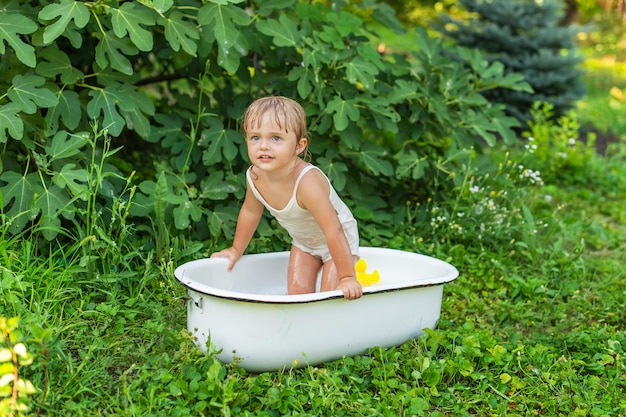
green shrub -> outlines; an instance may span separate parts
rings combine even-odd
[[[259,95],[280,94],[299,99],[309,116],[314,162],[329,174],[339,191],[356,207],[360,220],[385,219],[417,189],[427,187],[437,168],[434,161],[447,152],[502,137],[511,142],[516,121],[506,117],[501,106],[492,105],[477,92],[497,88],[527,89],[519,77],[502,74],[502,67],[471,55],[468,69],[449,60],[440,42],[419,29],[417,53],[380,55],[371,44],[368,24],[373,20],[397,31],[403,30],[391,9],[383,3],[369,2],[335,10],[322,4],[279,0],[257,2],[192,0],[183,5],[172,2],[80,1],[64,0],[59,3],[9,2],[0,17],[3,54],[0,105],[0,177],[1,209],[12,224],[11,233],[18,233],[34,222],[46,227],[45,237],[50,240],[82,210],[99,210],[80,193],[87,187],[98,188],[97,207],[106,207],[114,196],[125,195],[123,213],[128,212],[138,232],[154,235],[154,249],[162,257],[165,243],[178,235],[217,240],[232,234],[238,200],[243,197],[245,158],[237,122],[248,103]],[[108,162],[98,174],[103,184],[93,183],[83,174],[92,167],[93,141],[92,129],[110,139],[110,149],[102,151]],[[139,164],[136,187],[126,181]]]
[[[525,203],[530,195],[541,191],[544,184],[541,173],[526,165],[532,163],[532,155],[513,150],[509,151],[498,147],[485,153],[478,153],[472,150],[460,151],[456,156],[458,167],[452,164],[450,159],[439,161],[441,175],[437,175],[434,186],[423,200],[405,203],[405,217],[402,221],[403,235],[397,238],[406,244],[405,235],[409,237],[411,249],[430,253],[438,246],[448,247],[458,245],[468,248],[497,248],[502,251],[512,250],[516,241],[527,234],[529,228],[542,227],[542,224],[529,226],[523,210]]]
[[[547,183],[574,184],[589,180],[594,169],[593,158],[596,154],[595,147],[595,135],[591,132],[584,141],[579,137],[580,127],[574,112],[570,112],[557,118],[553,112],[553,106],[548,103],[536,102],[530,111],[531,119],[528,123],[529,130],[522,134],[527,140],[525,145],[528,151],[535,155],[531,162],[533,168],[541,172]]]

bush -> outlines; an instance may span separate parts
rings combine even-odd
[[[536,102],[531,109],[531,119],[528,123],[529,130],[522,134],[527,138],[526,148],[536,156],[532,159],[533,168],[543,173],[545,180],[550,183],[575,184],[587,181],[592,177],[593,166],[590,162],[595,153],[595,137],[593,133],[589,133],[585,142],[579,138],[580,127],[574,112],[570,112],[555,119],[552,104]]]
[[[187,1],[184,6],[172,2],[152,3],[103,0],[92,2],[65,0],[58,3],[11,2],[0,13],[3,78],[0,87],[6,94],[0,96],[0,177],[1,209],[11,226],[11,233],[18,233],[34,222],[46,226],[46,239],[54,239],[63,228],[80,226],[79,212],[103,213],[118,220],[110,206],[117,197],[122,216],[130,216],[136,232],[152,234],[158,257],[164,256],[164,243],[180,234],[200,239],[232,236],[238,198],[243,197],[245,161],[238,121],[246,105],[257,96],[279,94],[298,98],[309,116],[314,162],[327,172],[340,192],[358,206],[358,219],[389,221],[407,199],[413,198],[430,185],[438,157],[484,140],[493,144],[496,136],[511,140],[516,122],[505,116],[502,106],[492,105],[477,92],[501,87],[516,89],[527,88],[518,76],[504,75],[499,64],[488,64],[472,54],[468,69],[447,58],[440,42],[418,29],[419,51],[408,56],[400,54],[380,55],[369,42],[368,23],[373,19],[397,31],[403,30],[388,5],[370,2],[343,10],[286,0],[249,2],[233,1]],[[104,137],[111,139],[108,150],[91,146]],[[107,245],[106,240],[85,226],[98,245]],[[261,237],[273,233],[267,222],[259,228]],[[86,174],[99,169],[97,179]],[[85,197],[95,189],[96,200]]]

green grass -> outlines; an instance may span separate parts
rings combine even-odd
[[[37,393],[24,393],[19,400],[31,410],[24,415],[78,416],[277,415],[396,416],[419,415],[449,416],[482,415],[625,416],[626,404],[622,394],[626,387],[625,274],[626,253],[622,237],[626,234],[626,149],[616,145],[611,158],[595,157],[588,165],[601,167],[587,188],[563,183],[533,187],[519,196],[529,209],[524,225],[546,225],[536,233],[522,228],[527,238],[500,245],[450,239],[441,244],[400,233],[389,245],[402,249],[415,250],[448,260],[460,269],[460,278],[445,287],[440,326],[420,338],[391,349],[372,348],[366,354],[301,369],[252,374],[197,351],[185,330],[186,323],[185,292],[173,277],[172,269],[188,255],[159,264],[150,261],[150,254],[125,260],[118,276],[94,274],[81,265],[81,247],[43,250],[29,238],[13,239],[3,234],[1,250],[2,262],[1,316],[20,316],[19,331],[13,331],[12,345],[24,341],[32,360],[20,366],[20,375],[37,387]],[[498,149],[489,158],[501,160]],[[412,224],[413,228],[428,228],[423,224]]]

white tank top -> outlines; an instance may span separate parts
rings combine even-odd
[[[310,169],[316,169],[320,171],[329,183],[330,191],[329,198],[345,231],[351,248],[358,248],[358,238],[357,223],[349,209],[339,197],[326,175],[314,165],[309,164],[301,171],[296,180],[291,199],[283,209],[278,210],[268,204],[256,188],[250,176],[250,169],[253,167],[248,168],[246,175],[247,181],[254,195],[268,210],[287,231],[298,246],[304,246],[310,248],[319,248],[327,245],[325,236],[322,230],[312,215],[309,211],[299,206],[297,202],[296,195],[297,189],[301,179]]]

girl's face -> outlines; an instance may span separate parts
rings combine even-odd
[[[264,171],[275,171],[281,168],[288,167],[293,167],[294,162],[298,160],[298,155],[306,149],[307,138],[298,138],[293,131],[286,132],[285,127],[287,124],[283,121],[279,124],[276,119],[275,115],[268,112],[261,116],[258,125],[250,127],[247,131],[246,140],[249,158],[253,165]]]

